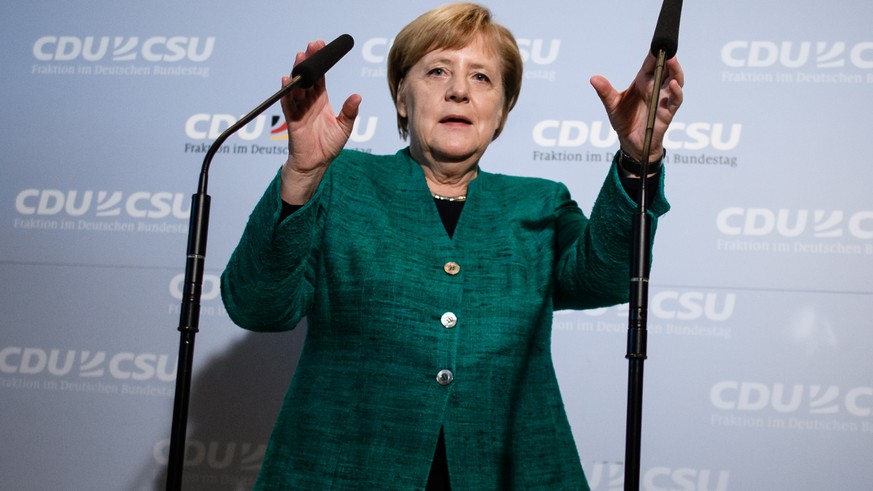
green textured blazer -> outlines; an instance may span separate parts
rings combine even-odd
[[[255,331],[289,331],[305,316],[309,325],[302,354],[270,441],[256,487],[260,489],[329,490],[423,490],[441,427],[444,431],[449,472],[454,490],[573,490],[588,489],[561,398],[550,351],[552,315],[555,309],[600,307],[627,301],[633,204],[622,187],[614,163],[588,219],[562,184],[542,179],[505,176],[481,171],[469,186],[466,201],[452,239],[445,231],[421,169],[406,150],[384,157],[346,150],[332,163],[314,197],[304,206],[282,221],[279,177],[272,182],[255,209],[222,277],[222,298],[234,323]],[[660,180],[650,212],[657,216],[669,210]]]

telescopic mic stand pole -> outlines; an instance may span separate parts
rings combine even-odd
[[[344,34],[293,68],[291,82],[285,86],[222,133],[209,148],[205,156],[200,175],[197,193],[192,196],[186,266],[179,326],[180,337],[172,428],[171,433],[166,487],[167,491],[177,491],[181,489],[183,467],[195,337],[199,329],[200,303],[206,249],[210,200],[207,190],[209,166],[215,154],[226,139],[253,120],[295,87],[309,87],[322,77],[334,64],[352,48],[354,41],[348,34]]]
[[[648,213],[646,208],[647,190],[646,184],[651,142],[651,129],[647,127],[644,145],[638,208],[633,218],[633,229],[634,233],[630,283],[629,315],[627,357],[629,363],[625,468],[625,491],[637,490],[639,486],[640,452],[644,362],[647,356],[647,310],[652,217]],[[658,80],[663,71],[663,53],[659,57],[655,75],[655,98],[659,87]],[[650,107],[649,118],[653,119],[657,103]]]
[[[652,92],[647,116],[640,176],[640,187],[637,210],[633,218],[633,245],[630,276],[628,340],[626,357],[629,362],[624,491],[637,491],[639,487],[644,362],[647,357],[647,332],[648,294],[652,229],[652,217],[647,211],[648,190],[647,183],[651,144],[660,90],[664,76],[665,61],[675,56],[678,42],[678,29],[682,0],[664,0],[652,43],[651,50],[656,59]]]

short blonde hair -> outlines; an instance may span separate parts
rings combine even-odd
[[[399,87],[402,80],[413,66],[429,52],[444,49],[452,50],[464,48],[480,35],[492,46],[500,61],[504,97],[503,114],[494,138],[498,136],[503,128],[509,113],[517,101],[521,88],[523,65],[516,41],[511,32],[505,27],[492,21],[491,12],[484,6],[468,3],[446,5],[424,13],[403,28],[397,35],[388,55],[388,81],[392,99],[396,106]],[[405,140],[408,135],[408,119],[397,113],[397,123],[400,136]]]

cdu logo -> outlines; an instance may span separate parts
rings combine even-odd
[[[370,141],[375,136],[378,124],[378,117],[374,116],[365,117],[359,116],[354,122],[353,128],[348,141],[355,143],[362,143]],[[271,119],[270,140],[288,140],[287,125],[283,117],[275,114]]]
[[[765,41],[734,40],[727,43],[721,48],[721,59],[726,66],[734,68],[766,68],[770,67],[791,68],[842,68],[849,65],[859,69],[873,69],[873,42],[869,41],[849,45],[841,41],[832,42],[788,41],[777,42]]]
[[[32,50],[34,58],[39,61],[48,62],[85,61],[89,62],[108,61],[136,61],[140,59],[145,61],[170,63],[181,62],[204,62],[212,56],[216,37],[208,37],[204,39],[197,37],[175,36],[170,37],[158,36],[141,39],[137,37],[111,36],[58,36],[48,35],[39,38],[34,43]]]
[[[716,218],[716,225],[721,234],[734,236],[760,237],[773,235],[786,238],[805,236],[812,236],[816,238],[837,238],[847,236],[862,240],[873,240],[873,211],[869,210],[847,213],[841,210],[774,209],[758,208],[728,207],[720,211]]]

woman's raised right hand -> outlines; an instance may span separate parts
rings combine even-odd
[[[335,115],[330,105],[326,88],[325,78],[323,77],[310,87],[306,88],[295,87],[282,99],[281,103],[287,126],[289,151],[288,158],[282,169],[281,175],[282,183],[281,192],[283,201],[293,205],[304,205],[315,192],[328,166],[340,152],[348,140],[362,99],[360,95],[354,94],[346,99],[339,114]],[[297,52],[295,66],[325,46],[324,42],[320,40],[309,43],[305,52]],[[291,76],[283,76],[281,85],[286,86],[291,80]]]

